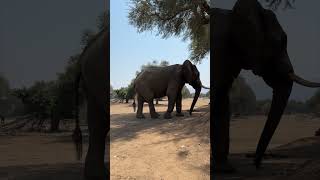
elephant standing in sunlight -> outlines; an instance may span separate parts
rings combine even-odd
[[[88,44],[80,56],[80,71],[76,79],[76,90],[75,88],[76,96],[76,126],[73,134],[73,138],[77,148],[78,158],[81,158],[82,150],[82,137],[79,122],[79,117],[78,88],[81,79],[86,96],[87,104],[87,117],[89,133],[89,146],[85,161],[85,167],[84,174],[87,179],[107,179],[109,176],[107,169],[104,165],[105,146],[106,140],[106,136],[110,129],[109,125],[110,125],[108,118],[110,114],[108,96],[110,88],[109,87],[109,66],[110,46],[109,42],[110,38],[109,27],[105,27],[101,32],[96,35]]]
[[[138,104],[138,108],[136,116],[138,118],[144,118],[143,111],[143,103],[146,102],[149,104],[150,113],[152,118],[158,118],[159,114],[155,110],[153,100],[156,98],[160,98],[164,96],[168,96],[168,107],[166,112],[164,118],[168,119],[172,118],[171,114],[176,104],[176,116],[183,116],[182,109],[182,96],[181,91],[185,84],[188,83],[195,89],[195,93],[193,101],[191,105],[189,113],[191,114],[200,94],[202,88],[208,88],[202,85],[200,78],[200,74],[196,66],[192,64],[188,59],[182,65],[178,64],[173,65],[165,67],[156,67],[145,70],[138,75],[134,82],[134,88],[137,96]],[[135,108],[135,101],[134,103],[134,110]]]
[[[252,70],[254,74],[262,77],[266,84],[273,89],[273,95],[271,108],[257,147],[255,157],[255,164],[257,168],[261,165],[262,158],[282,116],[292,89],[293,82],[310,87],[320,87],[320,84],[307,81],[296,75],[292,66],[290,60],[287,50],[287,36],[278,21],[276,16],[273,11],[264,9],[257,0],[238,0],[232,10],[227,10],[215,8],[210,9],[210,25],[211,59],[213,62],[213,67],[212,71],[213,75],[213,88],[214,96],[212,110],[213,117],[212,130],[213,141],[211,142],[211,146],[213,157],[211,162],[216,172],[229,172],[235,169],[228,163],[229,145],[229,127],[230,123],[229,94],[230,89],[234,80],[239,74],[241,69]]]

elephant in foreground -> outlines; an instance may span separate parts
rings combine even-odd
[[[189,83],[195,90],[195,94],[193,100],[189,113],[191,114],[199,96],[201,91],[202,87],[207,88],[202,85],[200,78],[200,74],[196,66],[192,64],[188,59],[182,65],[178,64],[173,65],[165,67],[156,67],[145,70],[139,74],[136,78],[134,82],[134,87],[136,94],[138,103],[138,107],[136,117],[139,118],[144,118],[143,111],[143,103],[146,102],[149,104],[150,114],[152,118],[158,118],[159,114],[155,110],[153,100],[159,98],[166,96],[168,97],[168,107],[164,117],[166,119],[172,118],[171,114],[176,104],[176,116],[183,116],[182,109],[182,96],[181,92],[183,87],[184,87],[185,83]],[[135,108],[135,100],[134,102],[134,110]]]
[[[234,80],[239,74],[242,69],[252,70],[255,75],[262,77],[266,84],[273,89],[272,104],[262,133],[256,150],[254,162],[257,168],[261,165],[262,158],[271,139],[278,125],[288,101],[292,88],[293,82],[309,87],[320,87],[319,83],[310,82],[299,77],[295,73],[287,51],[287,36],[278,21],[276,16],[273,11],[264,9],[257,0],[238,0],[232,10],[227,10],[215,8],[210,9],[210,25],[211,59],[213,62],[212,76],[214,97],[212,109],[213,121],[211,130],[212,140],[211,147],[213,156],[211,162],[214,172],[229,172],[235,170],[228,161],[229,147],[229,127],[230,123],[229,94],[230,89]]]
[[[78,95],[80,80],[82,80],[81,86],[82,84],[86,95],[87,105],[87,116],[89,135],[89,146],[85,161],[85,167],[84,174],[87,179],[106,179],[109,177],[107,169],[104,165],[105,146],[106,140],[106,136],[110,128],[110,123],[108,119],[110,114],[108,96],[110,88],[109,87],[109,62],[110,48],[109,39],[110,41],[109,27],[105,27],[102,31],[95,36],[88,44],[80,56],[80,71],[77,76],[75,84],[76,84],[76,126],[73,135],[73,140],[75,142],[79,160],[81,158],[82,150],[82,137],[79,122],[79,110]]]

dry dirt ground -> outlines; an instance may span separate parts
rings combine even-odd
[[[136,119],[131,105],[116,104],[111,107],[111,158],[110,162],[111,168],[111,179],[139,179],[148,180],[155,179],[159,180],[164,179],[210,179],[210,170],[209,123],[209,99],[200,99],[196,105],[197,110],[191,117],[186,111],[184,117],[175,117],[169,120],[162,117],[167,108],[165,101],[156,106],[156,111],[161,114],[160,119],[150,119],[149,110],[147,103],[144,108],[145,119]],[[182,110],[188,110],[193,99],[184,99]]]
[[[156,106],[156,110],[162,115],[159,119],[151,119],[149,114],[147,104],[144,108],[146,119],[136,119],[131,104],[111,104],[111,155],[110,159],[111,169],[111,179],[135,179],[139,180],[150,179],[196,179],[210,179],[209,146],[209,108],[207,99],[201,99],[197,104],[195,113],[190,117],[186,112],[184,117],[175,117],[171,120],[166,120],[162,117],[166,108],[165,101]],[[313,137],[314,133],[320,126],[320,119],[307,115],[285,115],[278,128],[270,146],[273,156],[268,156],[263,162],[262,169],[256,170],[252,163],[252,158],[247,158],[246,153],[254,151],[265,121],[266,116],[256,116],[233,118],[231,125],[231,152],[230,159],[237,169],[237,173],[229,175],[215,175],[216,180],[276,180],[280,179],[295,180],[302,179],[309,180],[320,180],[320,138]],[[18,133],[14,135],[0,135],[0,180],[8,179],[17,180],[58,180],[81,179],[83,165],[83,161],[76,161],[74,148],[70,137],[71,131],[59,133]],[[189,109],[191,99],[183,100],[183,111]],[[85,155],[87,147],[87,138],[85,138],[84,149]],[[86,136],[85,126],[83,126],[84,134]]]

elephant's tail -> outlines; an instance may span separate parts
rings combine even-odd
[[[82,156],[82,135],[79,122],[79,86],[81,77],[81,73],[77,74],[75,82],[75,128],[73,132],[73,136],[72,137],[75,144],[76,149],[77,153],[77,159],[80,160]]]

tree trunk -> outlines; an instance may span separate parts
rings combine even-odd
[[[60,117],[56,115],[53,113],[51,113],[51,116],[50,129],[52,132],[60,130],[59,129]]]

